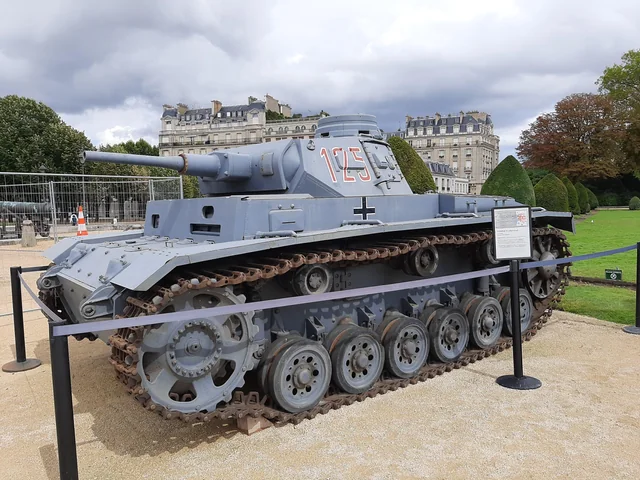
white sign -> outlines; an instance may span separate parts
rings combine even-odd
[[[509,207],[493,208],[493,215],[494,239],[495,257],[497,260],[530,259],[532,256],[532,233],[530,207],[526,206],[520,206],[516,207]]]

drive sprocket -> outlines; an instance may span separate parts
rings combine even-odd
[[[234,390],[244,385],[244,374],[253,368],[258,361],[254,355],[259,345],[253,341],[259,328],[252,322],[254,311],[223,316],[205,316],[191,320],[160,324],[146,328],[139,350],[137,369],[143,387],[155,404],[184,413],[213,411],[219,403],[230,401]],[[235,296],[230,287],[192,290],[174,298],[158,313],[176,312],[244,303],[245,299],[243,295]]]

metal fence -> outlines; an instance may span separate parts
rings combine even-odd
[[[0,239],[21,238],[22,221],[27,219],[32,221],[37,235],[41,237],[52,237],[57,242],[59,238],[75,234],[77,229],[75,221],[78,215],[79,206],[82,206],[88,230],[109,230],[125,228],[132,223],[144,222],[147,202],[151,200],[176,199],[183,198],[182,177],[144,177],[67,174],[27,174],[8,172],[0,172]]]

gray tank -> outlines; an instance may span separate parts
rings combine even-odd
[[[85,161],[157,166],[197,177],[203,198],[148,202],[144,230],[64,239],[45,253],[54,264],[38,281],[41,298],[71,324],[309,295],[395,283],[495,267],[491,237],[491,208],[519,204],[511,198],[440,193],[413,194],[388,144],[384,140],[373,115],[349,115],[321,118],[314,138],[276,141],[198,155],[163,157],[84,152]],[[201,421],[216,417],[264,416],[276,421],[297,421],[433,375],[503,349],[511,332],[508,280],[506,274],[402,291],[384,291],[366,296],[173,323],[165,323],[78,336],[106,341],[112,348],[110,359],[121,381],[142,405],[169,418]],[[531,331],[561,296],[567,276],[566,266],[525,270],[520,294],[522,332]],[[575,231],[572,214],[533,208],[535,261],[570,255],[563,230]]]

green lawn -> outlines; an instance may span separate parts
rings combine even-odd
[[[635,324],[635,291],[628,288],[577,284],[573,284],[566,288],[566,292],[558,308],[565,311],[588,316],[599,319],[624,324]]]
[[[634,244],[640,241],[640,211],[619,210],[621,211],[602,210],[584,218],[576,218],[576,235],[569,233],[567,236],[573,256],[580,255],[618,248]],[[625,324],[633,324],[635,320],[635,291],[627,288],[579,284],[573,283],[567,288],[559,309],[604,320]],[[605,269],[621,268],[623,272],[623,280],[635,282],[636,270],[636,251],[629,252],[578,262],[571,267],[572,274],[576,276],[599,278],[605,278]]]
[[[634,244],[640,241],[640,211],[620,210],[622,211],[603,210],[585,218],[584,220],[576,219],[576,236],[568,232],[567,236],[573,256],[613,249]],[[578,262],[573,265],[571,269],[573,275],[598,278],[605,278],[605,269],[621,268],[623,273],[623,280],[635,282],[636,274],[636,251],[630,251],[624,253]]]

